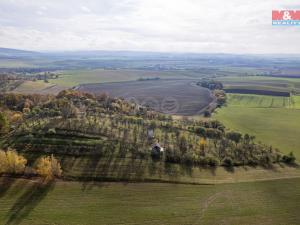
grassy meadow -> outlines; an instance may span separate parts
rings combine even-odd
[[[66,156],[60,156],[59,158],[62,163],[63,175],[65,179],[70,180],[78,179],[81,180],[87,179],[91,180],[106,181],[114,180],[127,181],[154,182],[152,181],[192,184],[217,184],[224,183],[245,182],[262,180],[283,179],[300,177],[300,170],[296,167],[288,166],[284,164],[275,165],[271,168],[243,166],[227,169],[223,167],[210,168],[200,167],[189,167],[181,165],[154,161],[150,159],[133,159],[129,157],[123,158],[99,157],[101,156],[82,156],[78,157]]]
[[[1,178],[0,193],[0,224],[11,224],[38,225],[45,224],[66,224],[70,225],[87,224],[159,224],[199,224],[203,225],[224,224],[232,225],[263,224],[267,225],[300,224],[299,206],[300,196],[300,178],[291,179],[244,183],[209,185],[192,185],[157,183],[96,183],[65,182],[61,181],[43,186],[39,185],[35,180]]]
[[[39,92],[46,88],[53,86],[52,84],[47,83],[42,80],[39,80],[35,81],[25,81],[14,90],[14,92],[23,93],[32,93],[33,91],[35,92]]]
[[[263,143],[270,144],[278,148],[285,153],[293,151],[298,159],[300,158],[300,141],[299,137],[300,133],[300,119],[299,115],[300,111],[300,96],[280,97],[257,95],[235,94],[228,94],[228,105],[220,109],[214,114],[214,118],[218,119],[224,123],[226,127],[246,133],[252,134],[256,136],[258,140],[262,141]]]
[[[35,81],[25,81],[15,89],[12,91],[16,93],[29,94],[35,93],[40,94],[56,94],[60,91],[64,89],[65,89],[65,87],[56,85],[51,83],[47,83],[42,80],[39,80]]]

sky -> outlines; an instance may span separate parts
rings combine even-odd
[[[281,54],[300,54],[300,26],[272,26],[271,19],[271,11],[275,9],[300,9],[300,0],[153,0],[9,0],[0,0],[0,47],[42,51],[106,50],[120,50],[166,52],[222,53]]]

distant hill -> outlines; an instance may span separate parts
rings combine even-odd
[[[15,49],[5,48],[1,48],[0,46],[0,57],[25,57],[38,55],[41,53],[37,52],[30,51]]]

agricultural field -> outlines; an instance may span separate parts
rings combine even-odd
[[[209,67],[207,68],[203,68],[196,70],[161,70],[141,69],[88,69],[68,70],[62,71],[60,77],[57,79],[50,80],[51,83],[56,84],[61,86],[70,87],[76,86],[80,84],[93,83],[120,82],[125,81],[134,81],[140,79],[158,78],[163,79],[200,79],[204,77],[220,77],[227,76],[231,74],[255,74],[256,70],[248,68],[220,67]]]
[[[67,224],[72,225],[85,224],[94,225],[103,224],[107,225],[114,224],[191,224],[211,225],[216,224],[241,224],[245,225],[256,224],[276,225],[285,224],[300,224],[299,208],[300,194],[300,178],[257,182],[210,185],[193,185],[158,183],[110,183],[88,182],[70,182],[58,181],[43,186],[33,180],[1,178],[0,193],[0,202],[1,206],[0,217],[0,224],[22,224],[26,225],[49,224]]]
[[[163,71],[139,70],[134,70],[118,69],[114,70],[98,69],[94,69],[92,70],[85,70],[65,71],[61,74],[59,78],[57,79],[50,80],[51,83],[57,84],[62,86],[71,87],[81,84],[92,83],[120,82],[125,81],[132,81],[137,80],[141,78],[156,78],[158,77],[162,79],[176,78],[180,77],[181,78],[187,78],[194,73],[189,74],[185,74],[185,72],[178,74],[174,72]]]
[[[267,144],[270,144],[284,152],[288,152],[293,151],[298,158],[300,157],[300,142],[299,138],[300,132],[300,121],[299,112],[300,114],[299,106],[300,96],[282,97],[257,95],[235,94],[228,94],[228,99],[227,106],[220,109],[214,114],[214,118],[218,119],[231,129],[238,130],[244,133],[250,133],[256,136],[257,139]]]
[[[28,68],[35,67],[35,65],[29,60],[14,59],[10,59],[2,58],[0,60],[0,68]]]
[[[259,90],[279,92],[291,92],[300,93],[300,79],[298,78],[282,78],[278,77],[258,76],[239,76],[241,77],[233,76],[226,76],[228,77],[218,78],[224,85],[225,90],[226,89],[240,89]]]
[[[244,94],[227,94],[227,98],[229,106],[236,106],[254,108],[280,108],[299,109],[300,107],[300,96],[294,95],[290,97],[273,96]]]
[[[199,114],[214,100],[209,90],[196,85],[192,80],[158,80],[156,81],[142,81],[124,82],[120,82],[101,84],[87,84],[78,86],[76,90],[100,94],[105,92],[114,97],[122,97],[128,100],[132,100],[139,104],[149,106],[158,111],[172,114],[183,115],[192,115]]]

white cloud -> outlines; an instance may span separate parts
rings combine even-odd
[[[135,50],[158,51],[203,52],[252,53],[300,53],[300,46],[298,42],[300,38],[300,27],[271,27],[271,9],[293,8],[299,2],[295,0],[285,1],[284,5],[280,0],[230,0],[226,1],[218,0],[87,0],[54,0],[50,1],[44,0],[0,0],[0,46],[8,47],[38,50],[77,50],[81,49],[98,50]]]
[[[84,12],[89,13],[91,13],[91,10],[87,7],[85,6],[81,6],[81,10]]]

